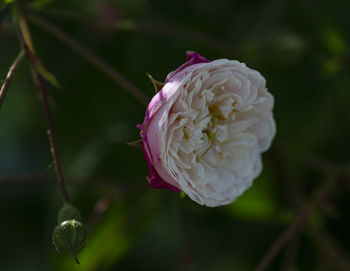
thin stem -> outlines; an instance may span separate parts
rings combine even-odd
[[[52,119],[49,106],[47,92],[44,81],[40,74],[39,75],[37,71],[36,74],[38,82],[38,89],[41,95],[43,103],[46,121],[48,127],[47,132],[51,148],[50,148],[53,160],[56,170],[58,182],[62,193],[63,198],[65,202],[66,203],[70,203],[70,201],[68,193],[66,188],[65,179],[63,173],[62,167],[61,165],[56,143],[55,136],[53,128]]]
[[[168,36],[192,41],[210,48],[229,56],[237,56],[238,50],[231,44],[207,33],[183,26],[167,24],[164,22],[152,22],[138,21],[127,19],[115,21],[116,22],[107,24],[108,29],[106,29],[106,24],[103,23],[103,19],[96,17],[93,20],[78,13],[73,12],[56,8],[49,8],[39,12],[41,12],[53,17],[71,20],[84,24],[97,30],[134,31],[139,31],[154,34]]]
[[[68,46],[87,60],[93,64],[99,69],[109,76],[110,78],[121,86],[143,104],[147,106],[149,102],[149,98],[139,89],[132,83],[121,74],[108,64],[100,58],[91,52],[81,45],[76,41],[61,30],[44,19],[34,15],[28,15],[28,18],[34,23],[45,30],[50,33],[62,42]]]
[[[0,111],[1,109],[7,93],[13,77],[18,66],[21,61],[24,57],[25,56],[25,52],[23,49],[16,58],[14,62],[11,66],[4,82],[1,88],[0,93]]]
[[[255,270],[256,271],[263,271],[267,269],[270,264],[290,238],[296,234],[299,229],[322,204],[333,191],[329,184],[334,182],[327,182],[325,186],[319,191],[311,202],[309,206],[306,210],[304,209],[301,210],[298,217],[296,219],[289,227],[285,229],[273,243],[265,254]]]
[[[311,206],[313,207],[306,211],[301,213],[294,223],[293,223],[281,233],[279,237],[276,239],[262,259],[255,270],[256,271],[262,271],[266,270],[274,258],[275,258],[282,248],[287,242],[298,230],[300,226],[304,224],[304,223],[310,216],[314,211],[316,208],[316,206]]]
[[[324,226],[317,228],[312,228],[308,229],[308,233],[312,239],[315,243],[315,246],[319,255],[322,260],[322,265],[325,269],[323,270],[337,270],[341,271],[350,270],[350,256],[348,252],[342,247],[332,235],[328,233]]]
[[[55,166],[57,178],[63,199],[65,203],[70,203],[69,195],[66,188],[66,184],[60,160],[57,148],[53,126],[52,119],[49,106],[48,99],[47,91],[45,85],[44,80],[36,69],[32,69],[33,74],[35,78],[35,84],[37,87],[42,99],[47,126],[48,127],[47,132],[50,145],[50,149],[53,160]],[[31,61],[33,57],[34,53],[33,52],[34,48],[31,37],[30,33],[25,20],[21,14],[19,17],[17,24],[18,33],[22,49],[26,51],[27,58]]]
[[[296,269],[298,252],[300,244],[300,237],[297,235],[295,235],[289,242],[286,248],[286,250],[283,258],[281,263],[280,270],[291,270]]]

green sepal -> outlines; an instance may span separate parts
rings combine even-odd
[[[69,204],[65,204],[60,210],[57,217],[57,224],[59,225],[65,221],[71,220],[75,220],[82,223],[82,218],[79,210],[75,207]]]
[[[65,254],[70,256],[79,264],[80,264],[77,256],[80,251],[85,247],[86,241],[87,236],[85,228],[82,223],[73,219],[73,220],[64,221],[59,225],[55,227],[53,234],[52,240],[55,247],[60,253]]]
[[[157,93],[162,89],[165,84],[164,83],[157,80],[152,77],[153,76],[148,73],[146,73],[146,74],[152,83],[154,87],[156,93]]]
[[[141,147],[143,146],[143,142],[142,139],[138,139],[140,140],[130,141],[132,142],[127,142],[126,144],[133,147]]]
[[[214,141],[216,138],[216,134],[210,130],[204,130],[205,134],[206,133],[209,140]]]
[[[61,88],[59,83],[54,74],[52,73],[48,70],[46,68],[42,63],[43,62],[38,61],[38,59],[33,60],[33,58],[31,58],[33,67],[45,80],[55,87],[60,88]]]

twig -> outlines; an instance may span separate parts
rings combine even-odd
[[[313,228],[308,230],[309,234],[314,241],[315,242],[315,246],[322,260],[322,266],[326,267],[325,270],[329,270],[346,271],[350,270],[350,256],[348,252],[342,248],[334,238],[323,228],[317,229]]]
[[[311,208],[306,211],[301,213],[301,214],[288,228],[284,230],[271,246],[258,265],[258,267],[254,270],[257,271],[261,271],[266,270],[272,261],[276,256],[281,249],[292,236],[296,233],[299,228],[309,217],[315,210],[317,205],[313,205]]]
[[[275,172],[277,181],[276,185],[280,185],[284,196],[293,210],[296,211],[300,209],[305,201],[305,197],[300,186],[300,181],[298,178],[290,158],[290,154],[291,155],[288,149],[281,144],[276,144],[271,150],[271,157]]]
[[[47,130],[48,137],[50,145],[50,149],[55,167],[56,171],[57,178],[62,195],[63,199],[65,203],[70,203],[69,195],[68,194],[60,160],[57,148],[50,110],[48,100],[47,91],[42,77],[37,70],[33,69],[33,71],[37,84],[36,85],[42,98],[43,106],[48,129]],[[20,14],[17,24],[17,28],[20,41],[22,49],[26,51],[27,57],[31,62],[34,48],[29,31],[26,26],[26,21]]]
[[[108,64],[100,58],[91,52],[81,45],[76,41],[61,30],[47,21],[40,17],[32,14],[27,16],[31,21],[51,34],[61,41],[94,65],[101,70],[110,77],[110,78],[121,86],[143,104],[147,106],[149,101],[149,97],[148,97],[139,89],[132,83],[121,74]]]
[[[66,187],[65,180],[59,156],[53,128],[52,119],[49,107],[47,91],[45,85],[44,81],[41,75],[36,72],[36,74],[38,81],[38,89],[41,95],[43,103],[46,121],[48,127],[47,132],[51,148],[50,148],[53,160],[56,170],[58,182],[62,193],[63,198],[65,202],[66,203],[70,203],[70,201],[68,193]]]
[[[188,27],[160,22],[150,22],[125,19],[119,21],[115,21],[116,24],[108,25],[108,30],[123,31],[141,31],[141,32],[173,37],[192,41],[213,49],[227,56],[236,56],[239,54],[238,49],[228,42],[213,36],[205,32],[193,29]],[[81,14],[57,8],[43,9],[40,13],[44,13],[52,17],[71,20],[78,22],[101,31],[105,30],[105,25],[101,19],[96,16],[93,20]]]
[[[297,256],[299,247],[300,245],[300,237],[297,235],[295,235],[289,242],[287,247],[282,261],[280,270],[292,270],[296,269]]]
[[[338,167],[337,168],[329,163],[327,163],[320,158],[316,159],[308,159],[309,163],[308,166],[312,168],[316,167],[318,169],[322,171],[322,176],[326,176],[328,181],[325,185],[311,202],[308,209],[304,210],[303,206],[305,206],[306,198],[302,193],[299,187],[298,182],[289,159],[290,155],[286,152],[287,150],[281,146],[275,146],[272,150],[273,163],[276,167],[277,178],[284,181],[285,195],[294,212],[297,214],[297,218],[293,224],[292,224],[284,231],[280,235],[272,245],[259,264],[256,270],[262,271],[266,269],[282,248],[287,242],[309,218],[316,209],[322,208],[323,212],[327,212],[332,211],[331,207],[328,202],[323,199],[328,196],[332,195],[333,192],[336,192],[336,186],[333,182],[329,182],[329,180],[336,181],[336,184],[340,184],[346,180],[346,168]]]
[[[24,57],[25,56],[25,52],[23,49],[16,58],[14,62],[10,68],[5,80],[1,88],[0,93],[0,111],[1,109],[7,93],[13,77],[18,66],[21,61]]]
[[[314,199],[306,210],[301,210],[298,217],[296,219],[290,226],[283,231],[270,247],[267,252],[262,259],[255,270],[256,271],[262,271],[266,270],[274,258],[275,258],[282,248],[287,242],[299,229],[317,209],[321,206],[325,199],[329,196],[331,188],[329,182],[316,194]]]

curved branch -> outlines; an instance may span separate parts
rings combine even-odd
[[[33,78],[41,96],[43,104],[45,117],[47,124],[47,132],[50,145],[50,149],[52,156],[53,162],[55,166],[58,183],[62,194],[63,199],[65,203],[70,203],[70,199],[67,191],[66,184],[60,160],[54,132],[51,114],[48,101],[47,91],[44,82],[44,80],[40,74],[36,69],[32,69]],[[29,30],[27,27],[27,24],[23,16],[20,13],[16,25],[21,47],[23,51],[24,50],[29,61],[33,61],[32,60],[34,56],[34,47]]]
[[[107,63],[97,56],[81,45],[76,41],[65,33],[60,29],[50,23],[42,18],[31,14],[27,16],[31,21],[43,29],[50,33],[62,42],[68,46],[81,56],[94,65],[110,77],[114,81],[120,85],[139,101],[146,106],[148,105],[150,99],[145,94],[126,78]]]
[[[0,93],[0,109],[1,109],[7,93],[11,83],[12,79],[19,64],[24,57],[25,56],[25,52],[23,49],[16,58],[14,62],[11,66],[4,82],[1,88]]]
[[[302,225],[307,222],[311,215],[315,213],[329,197],[333,195],[336,190],[335,183],[332,181],[337,181],[339,184],[340,179],[339,178],[333,179],[327,181],[324,186],[319,189],[309,204],[308,207],[301,210],[300,211],[298,216],[293,223],[280,234],[267,251],[255,270],[256,271],[262,271],[266,270],[270,264],[290,238],[296,234]]]

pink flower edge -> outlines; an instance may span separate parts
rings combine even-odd
[[[176,192],[180,192],[180,189],[168,183],[161,178],[157,172],[153,164],[151,157],[150,149],[147,137],[147,133],[144,132],[147,128],[147,124],[151,121],[150,114],[151,110],[158,104],[166,101],[167,97],[162,88],[153,98],[147,108],[144,123],[136,126],[140,131],[143,143],[143,153],[147,163],[149,171],[149,175],[147,178],[150,187],[158,189],[168,189]],[[186,62],[177,69],[171,72],[167,75],[165,83],[167,83],[173,79],[178,73],[195,64],[206,63],[211,62],[208,59],[193,51],[186,51]]]

